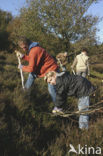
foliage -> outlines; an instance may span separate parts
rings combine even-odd
[[[58,38],[54,37],[52,34],[46,33],[46,32],[43,26],[37,16],[36,12],[32,10],[29,7],[28,10],[23,9],[21,12],[21,16],[20,17],[16,17],[9,27],[9,29],[12,29],[12,34],[11,32],[10,37],[14,44],[17,45],[17,43],[19,36],[25,36],[33,41],[39,42],[41,46],[42,46],[52,53],[53,53],[54,50],[55,52],[55,48],[58,43]],[[59,48],[59,45],[58,46]]]
[[[25,36],[31,39],[32,40],[39,42],[40,44],[54,55],[62,51],[75,51],[75,50],[79,51],[81,47],[86,46],[90,46],[97,42],[95,36],[97,29],[96,30],[96,25],[98,21],[98,17],[94,17],[90,15],[86,15],[86,13],[88,9],[93,2],[97,2],[98,0],[95,1],[91,0],[86,1],[82,0],[75,0],[77,1],[71,0],[63,0],[65,1],[59,0],[51,0],[53,1],[45,0],[38,0],[32,1],[34,0],[30,0],[28,1],[27,2],[27,6],[21,9],[20,16],[14,19],[14,20],[11,27],[12,29],[11,37],[14,42],[16,43],[18,39],[19,36]]]
[[[97,146],[101,147],[103,152],[103,131],[102,133],[103,125],[102,121],[103,115],[103,110],[90,115],[90,126],[89,131],[81,131],[78,127],[78,116],[73,116],[69,118],[55,117],[51,117],[51,111],[54,105],[53,104],[47,90],[47,86],[42,79],[37,79],[34,84],[32,88],[28,92],[24,92],[21,87],[21,82],[19,70],[17,68],[18,63],[14,53],[8,53],[8,51],[0,51],[0,120],[0,156],[67,156],[70,148],[70,143],[74,145],[75,149],[80,143],[82,147],[84,145],[96,147]],[[103,99],[103,75],[102,71],[103,67],[102,59],[103,61],[103,45],[97,45],[95,41],[95,31],[96,33],[95,25],[99,19],[96,17],[88,16],[85,14],[87,10],[92,3],[97,1],[89,0],[54,0],[50,1],[48,0],[29,0],[26,8],[22,8],[21,11],[20,16],[15,18],[12,21],[12,16],[6,12],[0,11],[0,38],[1,40],[0,49],[4,49],[5,42],[6,44],[5,48],[8,49],[7,44],[13,42],[12,46],[16,47],[17,41],[19,36],[24,35],[33,40],[38,42],[52,54],[54,55],[61,51],[65,51],[80,52],[81,47],[85,45],[89,49],[90,53],[89,53],[91,61],[91,74],[88,78],[93,84],[97,86],[97,89],[95,98],[91,98],[91,104],[94,104],[102,99]],[[77,111],[77,98],[71,97],[67,99],[66,111]],[[69,57],[69,65],[68,63],[67,68],[70,72],[70,68],[73,58]],[[28,74],[24,74],[25,80],[27,79]]]
[[[0,76],[1,74],[0,81],[0,155],[13,156],[11,155],[20,156],[56,156],[64,156],[68,155],[68,152],[70,148],[69,146],[70,142],[76,148],[80,143],[82,147],[86,145],[95,147],[98,146],[103,149],[103,132],[102,134],[103,125],[102,123],[103,113],[98,112],[91,114],[90,125],[89,131],[80,131],[78,127],[78,116],[74,116],[69,118],[53,117],[50,114],[53,107],[53,103],[52,103],[47,90],[47,86],[42,79],[37,79],[35,82],[29,93],[25,92],[21,89],[21,85],[20,74],[17,68],[18,63],[14,53],[10,54],[8,52],[0,51]],[[89,78],[92,83],[98,86],[98,89],[95,98],[91,98],[91,104],[93,104],[100,100],[103,96],[103,90],[101,85],[101,81],[103,74],[96,71],[95,72],[94,67],[91,72],[91,77]],[[69,98],[67,102],[66,108],[72,111],[77,110],[77,99],[73,98]],[[25,76],[25,80],[27,78],[27,74],[23,76]],[[101,61],[103,57],[101,54]],[[98,62],[99,60],[99,54],[98,56]],[[67,67],[70,67],[69,63]],[[92,64],[93,67],[96,64]],[[94,58],[96,56],[91,56]],[[92,62],[95,60],[93,58]]]
[[[3,50],[7,49],[8,48],[10,43],[8,37],[9,39],[9,31],[8,33],[7,28],[12,19],[12,17],[11,13],[0,10],[0,49]]]
[[[51,1],[47,0],[43,0],[35,1],[35,2],[33,0],[29,1],[31,2],[29,8],[32,8],[30,9],[35,10],[35,7],[38,12],[38,18],[40,18],[47,32],[54,34],[61,40],[63,45],[65,46],[63,50],[68,50],[70,45],[70,42],[74,42],[78,41],[85,40],[89,43],[91,39],[94,39],[95,34],[96,30],[95,26],[98,20],[98,18],[97,17],[93,17],[90,15],[86,15],[87,10],[94,1],[90,0],[86,1],[82,0],[78,1],[80,0],[73,1],[75,0],[63,0],[65,1],[59,0],[55,0]],[[50,9],[51,8],[53,9]]]

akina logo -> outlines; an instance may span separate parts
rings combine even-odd
[[[69,149],[68,154],[72,152],[76,154],[81,154],[85,155],[88,154],[86,155],[90,154],[94,155],[92,154],[97,155],[101,155],[102,151],[101,153],[101,148],[99,147],[93,148],[95,147],[90,146],[92,147],[88,147],[86,144],[83,148],[79,143],[76,150],[75,148],[71,143],[70,145],[70,151]]]

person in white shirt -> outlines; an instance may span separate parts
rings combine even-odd
[[[85,48],[83,48],[80,54],[76,56],[73,63],[71,67],[73,71],[75,66],[76,66],[76,74],[78,75],[82,75],[80,76],[86,77],[86,75],[90,75],[89,64],[89,57],[87,56],[88,50]]]

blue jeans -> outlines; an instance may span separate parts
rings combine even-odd
[[[86,96],[84,97],[79,98],[78,103],[78,107],[79,111],[83,111],[83,112],[88,110],[89,108],[88,109],[90,101],[89,100],[89,96]],[[80,115],[79,120],[79,128],[82,129],[88,129],[89,116],[86,114],[84,115]]]
[[[48,83],[48,89],[49,93],[51,96],[53,103],[57,102],[56,101],[56,90],[55,85],[52,85]]]
[[[29,73],[29,75],[25,85],[25,89],[27,90],[31,87],[33,83],[36,78],[36,77],[35,73],[31,72],[33,73]],[[57,101],[56,100],[56,91],[55,86],[48,83],[48,89],[49,93],[51,96],[53,102]]]
[[[29,73],[28,78],[25,84],[25,88],[26,90],[30,88],[31,87],[33,83],[36,78],[36,77],[35,73],[31,72],[33,73]]]

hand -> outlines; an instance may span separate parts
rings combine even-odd
[[[65,52],[64,55],[66,58],[68,53],[66,52]]]
[[[95,95],[97,94],[93,93],[93,97],[97,96]]]
[[[16,56],[22,59],[24,56],[25,55],[20,52],[16,50],[15,49]]]
[[[21,63],[19,66],[18,64],[18,69],[22,69],[23,65]]]

